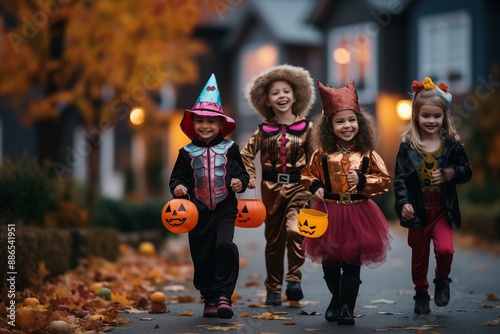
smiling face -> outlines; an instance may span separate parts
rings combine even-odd
[[[194,129],[199,139],[204,141],[208,143],[216,137],[220,130],[224,127],[225,123],[225,119],[223,117],[215,116],[202,116],[194,114],[193,117],[193,123]]]
[[[289,113],[292,114],[292,107],[296,100],[292,86],[286,81],[278,80],[270,84],[267,97],[267,106],[270,106],[273,110],[275,114],[285,114]]]
[[[341,145],[344,146],[349,142],[356,136],[359,131],[359,127],[358,120],[356,114],[353,110],[343,110],[335,113],[332,119],[332,124],[334,135],[338,138]]]
[[[422,104],[420,107],[417,118],[418,125],[420,129],[420,133],[423,138],[431,138],[435,136],[439,137],[439,131],[443,125],[444,113],[441,107],[435,105],[427,104]]]

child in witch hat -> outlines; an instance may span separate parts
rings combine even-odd
[[[241,158],[238,145],[225,137],[236,129],[235,121],[223,112],[220,94],[214,73],[212,74],[191,110],[186,109],[180,125],[182,130],[193,142],[181,148],[172,172],[169,185],[172,194],[176,197],[183,197],[189,195],[190,200],[196,205],[199,213],[199,220],[195,228],[189,232],[189,245],[194,267],[194,286],[199,290],[204,302],[204,317],[232,318],[233,314],[231,303],[231,297],[234,291],[239,272],[239,254],[237,246],[233,242],[237,205],[236,193],[244,192],[250,179]]]
[[[325,320],[343,325],[354,325],[354,310],[360,284],[360,267],[364,265],[373,268],[385,262],[392,238],[388,232],[388,223],[379,207],[370,198],[388,191],[391,180],[383,160],[374,150],[376,144],[375,127],[370,115],[360,109],[357,92],[352,79],[347,86],[337,89],[323,85],[318,80],[318,85],[323,107],[323,115],[317,130],[319,148],[313,154],[301,178],[301,182],[307,186],[317,201],[313,208],[328,213],[328,227],[326,233],[320,238],[306,238],[302,244],[305,255],[313,261],[322,264],[325,282],[332,295],[331,301],[325,313]]]

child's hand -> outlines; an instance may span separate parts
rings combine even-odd
[[[249,182],[247,186],[247,188],[251,189],[255,189],[255,179],[251,179],[250,181],[249,179]]]
[[[187,189],[186,187],[182,185],[178,185],[174,190],[173,194],[175,195],[173,196],[180,197],[185,196],[187,193]]]
[[[455,169],[451,167],[446,167],[448,168],[443,168],[432,172],[432,183],[435,184],[440,184],[448,182],[452,180],[455,176]]]
[[[347,181],[349,187],[357,186],[359,182],[359,178],[357,172],[353,170],[349,170],[349,171],[346,177]]]
[[[404,204],[402,208],[402,218],[405,220],[410,220],[414,218],[414,210],[412,206],[413,205],[406,203],[408,204]]]
[[[232,178],[230,184],[231,187],[234,192],[240,192],[243,188],[241,180],[237,178]]]
[[[323,188],[319,188],[314,194],[313,196],[315,200],[319,201],[323,201],[324,199],[324,190]]]

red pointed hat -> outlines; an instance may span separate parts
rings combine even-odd
[[[232,118],[224,114],[222,106],[221,97],[217,82],[214,74],[212,74],[197,99],[192,109],[185,109],[183,118],[180,125],[183,132],[192,140],[198,137],[194,129],[192,117],[192,114],[203,116],[212,116],[210,117],[219,116],[225,118],[226,122],[225,126],[220,131],[224,137],[233,132],[236,128],[236,123]]]
[[[358,96],[353,79],[351,79],[348,85],[344,87],[338,89],[328,86],[323,85],[318,79],[317,82],[320,95],[322,102],[323,108],[322,115],[332,115],[340,111],[347,110],[352,110],[356,112],[360,112],[359,101]]]

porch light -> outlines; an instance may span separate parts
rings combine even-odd
[[[396,105],[397,114],[400,119],[404,121],[407,121],[411,119],[412,115],[411,104],[411,100],[399,100]]]
[[[136,107],[132,109],[130,113],[130,120],[133,125],[139,125],[143,123],[145,119],[145,114],[144,110],[140,107]]]

